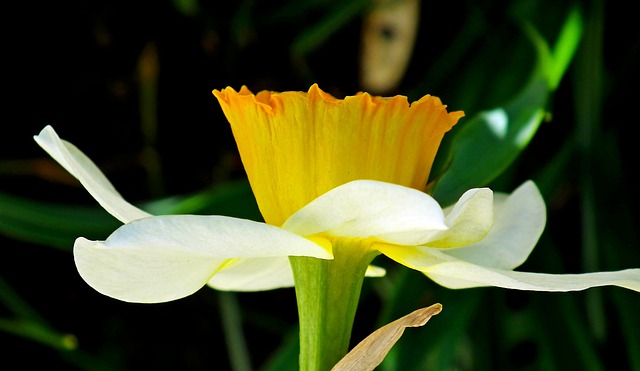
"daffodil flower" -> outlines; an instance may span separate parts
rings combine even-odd
[[[313,85],[308,92],[262,93],[255,95],[244,87],[238,92],[230,88],[214,92],[231,125],[251,186],[266,223],[216,216],[177,215],[152,216],[124,200],[94,163],[73,145],[60,139],[51,127],[47,127],[34,139],[55,159],[77,178],[101,205],[124,224],[103,242],[77,238],[73,253],[79,273],[87,283],[101,293],[125,301],[152,303],[186,297],[206,285],[223,290],[254,291],[295,285],[301,326],[301,369],[324,370],[336,363],[346,352],[363,276],[384,274],[381,269],[369,265],[380,253],[410,268],[419,270],[437,283],[450,288],[493,286],[524,290],[555,291],[582,290],[593,286],[614,285],[640,291],[640,269],[565,275],[518,272],[513,270],[524,262],[542,234],[546,221],[545,204],[535,184],[529,180],[508,196],[483,188],[468,190],[455,205],[443,208],[425,192],[430,168],[443,135],[464,115],[460,112],[448,112],[439,99],[428,95],[409,105],[405,97],[382,98],[363,93],[338,100]]]

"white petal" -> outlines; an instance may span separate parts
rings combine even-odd
[[[492,286],[513,289],[533,291],[563,292],[570,291],[578,291],[593,287],[606,286],[618,286],[640,292],[640,269],[632,269],[610,272],[600,272],[577,274],[552,274],[521,272],[488,268],[461,261],[438,264],[423,272],[440,285],[450,288],[464,288],[484,286]]]
[[[408,245],[419,244],[427,240],[438,230],[446,229],[443,211],[435,200],[426,194],[417,190],[388,183],[366,180],[358,180],[337,187],[314,200],[290,217],[281,227],[300,235],[309,236],[320,232],[341,237],[375,237],[385,242]]]
[[[494,221],[493,208],[493,192],[487,188],[479,188],[467,191],[454,206],[445,210],[446,222],[449,228],[434,235],[431,240],[424,244],[430,247],[444,247],[448,248],[468,245],[481,240],[488,234],[492,227]]]
[[[521,272],[485,267],[457,259],[444,253],[442,249],[437,249],[386,245],[379,247],[381,251],[389,257],[408,267],[422,272],[437,283],[448,288],[456,289],[489,286],[532,291],[545,291],[554,292],[577,291],[593,287],[614,285],[636,291],[640,291],[640,269],[630,269],[612,272],[601,272],[577,274],[550,274]]]
[[[231,291],[261,291],[294,286],[293,274],[290,265],[288,257],[283,257],[240,259],[236,259],[227,264],[208,281],[208,285],[218,290]]]
[[[386,274],[386,270],[385,268],[373,265],[369,265],[366,270],[365,275],[367,277],[384,277]]]
[[[527,258],[535,246],[544,229],[546,221],[546,210],[544,201],[533,181],[526,181],[510,195],[496,194],[494,200],[494,224],[488,235],[482,240],[474,244],[462,248],[448,249],[444,252],[459,259],[488,267],[511,270],[522,264]]]
[[[260,258],[284,256],[308,256],[326,259],[332,257],[324,248],[306,239],[273,226],[242,219],[214,216],[181,215],[177,216],[162,216],[140,219],[120,227],[105,241],[89,241],[83,238],[77,239],[74,248],[74,256],[79,273],[88,284],[101,293],[125,301],[149,303],[173,300],[192,294],[206,284],[218,270],[235,258]]]
[[[209,280],[208,285],[215,289],[227,291],[261,291],[294,286],[294,280],[288,257],[276,257],[274,258],[265,258],[235,259],[226,264]],[[381,267],[370,265],[366,272],[366,277],[382,277],[386,274],[386,270]]]
[[[39,135],[34,136],[35,141],[69,172],[81,182],[81,183],[106,211],[124,223],[149,216],[151,215],[127,202],[122,197],[95,164],[74,145],[59,138],[51,126],[46,126]]]

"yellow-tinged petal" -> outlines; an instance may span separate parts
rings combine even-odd
[[[229,261],[208,281],[207,285],[217,290],[230,291],[258,291],[269,290],[294,286],[294,281],[293,274],[288,257],[284,256],[282,257],[254,258],[249,258],[233,259]],[[365,276],[370,277],[384,277],[387,271],[381,267],[370,265],[367,269]]]
[[[493,192],[487,188],[479,188],[466,191],[458,202],[446,212],[446,223],[449,228],[443,230],[434,236],[426,245],[433,247],[448,248],[468,245],[480,241],[488,234],[492,227],[494,218],[493,213]]]
[[[434,234],[447,228],[443,212],[437,202],[426,193],[410,188],[388,183],[368,180],[357,180],[337,187],[314,200],[288,218],[281,228],[303,236],[321,234],[341,238],[372,238],[377,241],[405,245],[418,245],[432,241]]]
[[[248,177],[265,221],[274,225],[280,225],[291,215],[317,197],[342,184],[359,179],[378,180],[424,190],[436,152],[444,135],[464,114],[460,111],[449,113],[438,98],[428,95],[410,104],[405,96],[385,98],[362,93],[337,100],[314,84],[307,92],[277,92],[263,91],[254,95],[244,86],[238,92],[231,88],[213,91],[230,123]]]
[[[207,285],[215,289],[226,291],[261,291],[294,286],[293,275],[288,256],[277,257],[233,259],[226,264],[207,282]]]
[[[640,292],[640,269],[629,269],[617,271],[574,274],[550,274],[526,272],[521,272],[479,265],[469,261],[465,261],[447,254],[447,250],[421,247],[397,246],[380,244],[378,248],[385,255],[410,268],[420,271],[437,283],[448,288],[455,289],[490,286],[521,290],[557,292],[578,291],[601,286],[618,286]]]

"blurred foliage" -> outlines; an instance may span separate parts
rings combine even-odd
[[[279,370],[295,368],[297,361],[296,307],[293,290],[236,294],[204,289],[186,299],[158,305],[138,305],[119,302],[96,293],[77,276],[70,251],[75,237],[105,238],[118,224],[30,139],[48,124],[94,159],[126,198],[155,214],[174,213],[217,214],[260,219],[225,119],[210,92],[215,88],[248,86],[251,90],[306,90],[314,82],[338,98],[359,91],[358,58],[362,19],[369,3],[363,0],[265,1],[211,2],[192,0],[154,2],[58,2],[12,3],[9,13],[20,17],[6,45],[9,57],[6,72],[10,94],[5,121],[10,127],[0,152],[0,239],[4,250],[0,265],[0,341],[4,363],[25,368],[45,363],[68,369],[189,369]],[[622,4],[600,0],[568,2],[487,0],[448,3],[422,2],[417,42],[405,77],[391,94],[404,94],[414,100],[425,94],[437,95],[453,110],[463,109],[467,115],[445,139],[432,174],[434,196],[443,203],[453,202],[464,188],[487,185],[498,191],[510,191],[527,178],[536,180],[548,204],[548,224],[542,239],[521,270],[555,273],[621,269],[640,266],[637,201],[631,176],[637,168],[633,121],[625,112],[636,102],[640,39],[637,30],[628,29],[635,16]],[[492,288],[447,291],[415,272],[380,259],[389,276],[366,281],[353,334],[354,344],[378,327],[421,307],[441,302],[445,310],[421,329],[408,329],[381,366],[380,370],[585,369],[640,369],[640,298],[635,292],[611,287],[566,294],[518,292]]]

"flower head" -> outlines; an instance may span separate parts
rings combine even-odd
[[[230,88],[214,92],[230,122],[255,195],[267,224],[226,217],[184,215],[152,216],[123,199],[91,160],[73,145],[60,139],[51,127],[47,127],[34,139],[55,159],[80,181],[101,206],[125,224],[104,241],[76,240],[74,247],[75,262],[82,277],[95,289],[107,295],[126,301],[153,302],[172,300],[191,294],[205,285],[224,290],[263,290],[294,285],[289,255],[327,260],[356,249],[369,260],[381,253],[406,266],[420,271],[442,285],[453,288],[493,286],[527,290],[558,291],[581,290],[592,286],[615,285],[640,291],[640,269],[572,275],[554,275],[513,271],[528,258],[543,230],[546,220],[544,201],[533,182],[526,182],[510,195],[496,194],[487,188],[472,189],[465,193],[456,204],[444,209],[432,198],[423,192],[437,148],[444,134],[462,115],[461,111],[449,113],[437,98],[427,96],[409,105],[404,97],[383,98],[362,94],[340,100],[333,98],[314,85],[307,93],[293,92],[280,93],[264,92],[253,95],[244,87],[238,93]],[[374,267],[368,270],[369,275],[382,275],[383,271]]]

